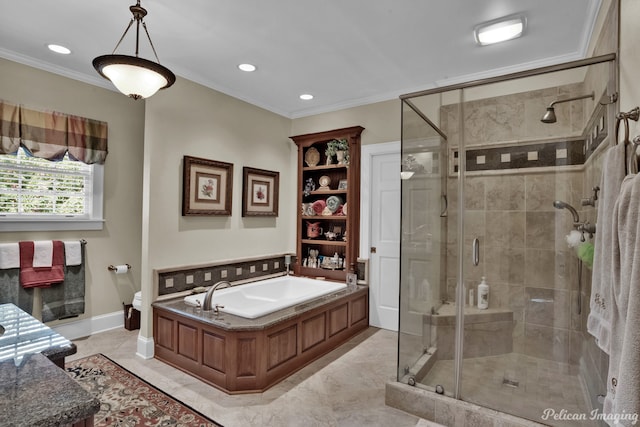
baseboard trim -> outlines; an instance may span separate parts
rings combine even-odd
[[[108,313],[106,314],[53,326],[52,329],[69,340],[74,340],[110,330],[124,327],[124,318],[121,310],[116,312]]]
[[[146,338],[139,334],[137,342],[137,350],[136,355],[144,359],[150,359],[154,357],[154,341],[153,337]]]

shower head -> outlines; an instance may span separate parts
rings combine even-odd
[[[547,110],[543,117],[542,116],[541,122],[546,123],[555,123],[557,120],[555,113],[555,108],[550,106],[551,107],[547,107]]]
[[[570,211],[573,217],[573,222],[575,223],[579,223],[579,216],[575,208],[573,207],[569,204],[563,201],[557,200],[553,202],[553,204],[554,208],[559,209],[566,209]]]
[[[541,122],[546,123],[555,123],[557,120],[555,113],[555,107],[554,109],[555,104],[562,103],[588,98],[594,99],[595,95],[593,91],[591,94],[584,95],[565,99],[553,101],[547,108],[547,110],[543,117],[542,116]]]

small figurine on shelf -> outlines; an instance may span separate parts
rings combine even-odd
[[[312,178],[308,178],[306,181],[304,190],[303,192],[304,196],[309,196],[316,188],[315,184]]]

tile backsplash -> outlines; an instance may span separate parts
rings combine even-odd
[[[221,280],[227,280],[231,282],[241,281],[279,274],[286,272],[284,260],[285,254],[258,258],[228,261],[221,263],[214,263],[207,265],[190,266],[156,270],[158,296],[165,296],[190,290],[201,286],[208,287]],[[292,263],[295,263],[295,256],[292,255]]]

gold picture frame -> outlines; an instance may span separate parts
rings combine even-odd
[[[243,167],[243,190],[242,213],[242,217],[254,216],[263,217],[278,216],[279,190],[279,172],[259,169],[248,167]]]
[[[231,216],[232,208],[233,164],[224,162],[189,156],[183,156],[183,195],[182,216]]]

